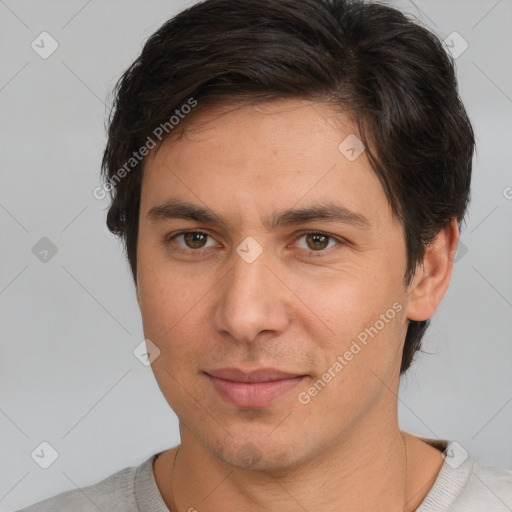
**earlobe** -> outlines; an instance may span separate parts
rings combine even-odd
[[[409,297],[406,309],[406,315],[409,320],[422,321],[431,318],[447,291],[452,275],[454,259],[459,240],[459,231],[457,221],[454,217],[450,224],[441,230],[433,243],[427,246],[422,264],[418,268],[409,287]]]

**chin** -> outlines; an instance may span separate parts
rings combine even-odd
[[[242,436],[228,436],[214,441],[210,439],[203,441],[209,450],[221,461],[235,468],[257,471],[277,472],[288,470],[299,465],[308,458],[304,451],[304,443],[300,441],[293,442],[293,436],[283,431],[281,436],[270,435],[266,432],[251,436],[247,432]],[[298,445],[302,448],[301,453],[297,449]]]

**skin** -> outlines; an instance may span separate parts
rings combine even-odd
[[[408,321],[431,318],[449,285],[459,234],[455,221],[439,232],[409,286],[405,287],[406,249],[402,225],[394,218],[384,191],[364,152],[352,162],[337,147],[347,136],[358,132],[347,116],[326,105],[300,100],[282,100],[191,114],[183,138],[171,137],[149,154],[145,162],[139,223],[137,293],[145,334],[161,351],[151,365],[161,391],[179,419],[181,442],[172,475],[176,447],[162,453],[154,464],[155,480],[170,511],[195,509],[199,512],[225,510],[268,511],[415,510],[433,485],[443,463],[440,451],[399,428],[397,412],[400,361]],[[263,408],[236,407],[221,398],[204,371],[231,366],[248,370],[271,367],[308,376],[295,388]],[[322,220],[267,230],[262,220],[282,210],[332,202],[364,215],[370,224],[366,227]],[[298,394],[308,390],[347,349],[358,334],[374,324],[395,303],[402,307],[307,405],[299,402]],[[169,219],[151,222],[148,211],[172,197],[212,209],[230,223],[230,228],[188,219]],[[249,264],[235,250],[250,235],[261,245],[262,253]],[[209,235],[192,245],[182,236],[165,242],[167,237],[183,230],[197,230]],[[301,233],[310,229],[332,237],[322,246]],[[404,491],[405,448],[407,453],[407,474]],[[253,460],[240,457],[249,451]]]

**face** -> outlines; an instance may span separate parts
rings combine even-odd
[[[358,132],[346,116],[322,104],[296,100],[279,101],[197,114],[180,140],[170,139],[149,154],[144,168],[139,225],[137,291],[145,336],[161,351],[151,365],[159,386],[186,431],[218,458],[237,467],[284,468],[301,463],[335,446],[352,434],[382,423],[392,413],[396,396],[387,388],[397,389],[402,346],[405,336],[408,295],[403,280],[406,268],[406,250],[402,225],[394,218],[379,180],[363,153],[358,158],[353,136]]]

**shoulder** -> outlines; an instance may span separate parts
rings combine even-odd
[[[458,442],[443,441],[445,448],[443,455],[445,460],[440,472],[433,486],[423,502],[416,512],[512,512],[512,470],[505,469],[493,466],[477,458],[472,457]]]
[[[136,473],[142,465],[125,468],[92,485],[63,492],[57,495],[44,500],[23,509],[17,512],[65,512],[72,511],[91,512],[106,511],[139,512],[134,491]],[[142,464],[147,464],[151,458]]]
[[[476,511],[485,510],[489,512],[510,512],[512,509],[512,470],[495,467],[479,459],[475,459],[472,468],[467,484],[460,496],[457,502],[457,507],[453,512],[464,511]]]

